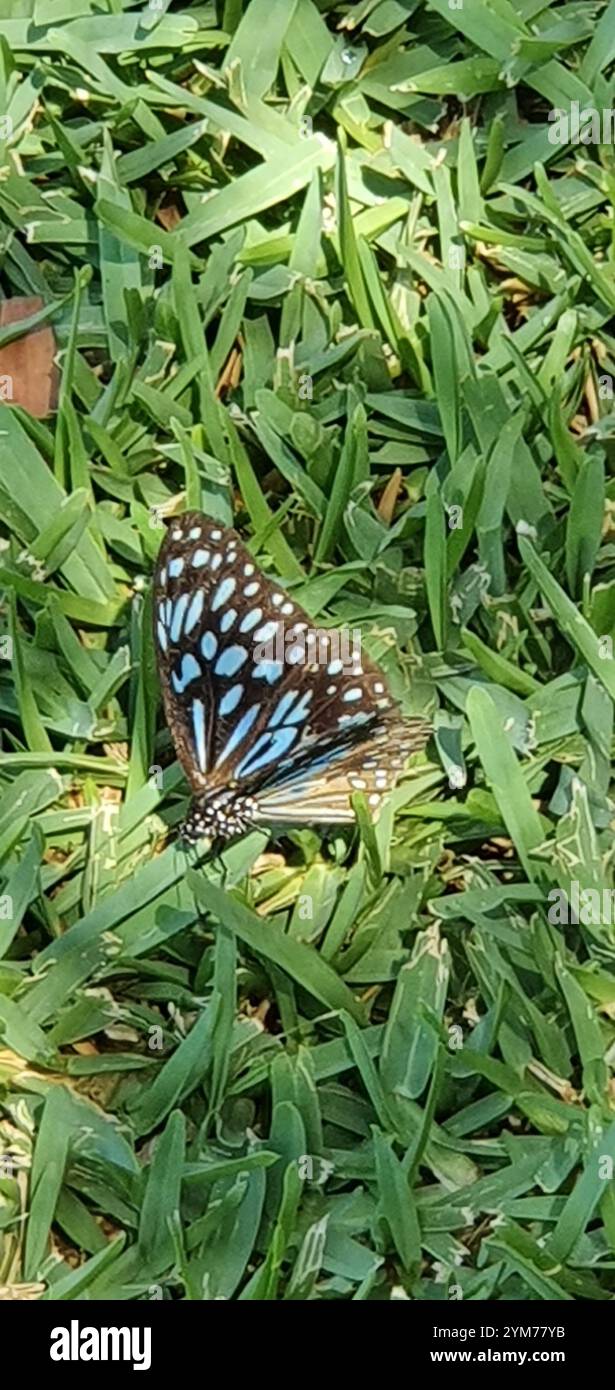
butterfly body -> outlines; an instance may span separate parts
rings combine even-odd
[[[371,809],[376,810],[410,752],[425,745],[430,730],[425,720],[404,720],[387,690],[381,671],[359,651],[340,657],[340,632],[314,630],[307,614],[280,587],[261,572],[235,532],[197,511],[172,519],[157,562],[154,590],[154,629],[165,711],[179,758],[193,790],[194,801],[183,831],[185,839],[230,837],[255,824],[350,823],[354,818],[350,797],[356,791],[365,791]]]

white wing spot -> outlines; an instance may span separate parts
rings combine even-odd
[[[192,567],[200,568],[208,564],[210,557],[210,551],[206,549],[200,548],[194,552],[192,559]]]

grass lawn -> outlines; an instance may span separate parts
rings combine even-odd
[[[604,1300],[615,1296],[615,911],[611,756],[615,694],[615,335],[613,83],[615,0],[354,0],[0,0],[0,521],[0,1298],[70,1300]],[[357,630],[408,714],[429,717],[435,734],[402,777],[376,826],[361,804],[356,827],[245,833],[216,856],[178,843],[189,795],[161,709],[152,637],[151,576],[167,517],[195,507],[236,528],[256,558],[320,624]]]

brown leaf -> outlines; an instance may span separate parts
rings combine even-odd
[[[386,523],[390,525],[393,519],[394,512],[400,492],[402,488],[403,478],[402,472],[400,468],[396,468],[391,476],[384,489],[379,501],[377,510],[382,520]]]
[[[156,212],[156,219],[163,227],[168,232],[173,231],[179,224],[182,220],[182,214],[175,204],[170,203],[159,207]]]
[[[0,400],[20,405],[32,415],[38,418],[45,418],[57,406],[59,375],[55,360],[56,344],[53,330],[47,325],[43,325],[0,349]],[[0,327],[6,327],[29,317],[43,307],[43,301],[38,297],[13,297],[0,302]]]
[[[242,354],[238,348],[234,347],[231,351],[218,379],[215,390],[216,397],[220,400],[226,393],[235,389],[241,377],[242,359]]]

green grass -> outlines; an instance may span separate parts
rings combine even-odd
[[[261,0],[145,5],[128,0],[0,0],[0,111],[0,245],[3,295],[39,295],[56,336],[62,380],[57,411],[43,422],[6,403],[0,417],[0,705],[5,729],[0,767],[0,1287],[9,1298],[610,1300],[615,1292],[615,928],[611,920],[615,594],[613,145],[553,144],[553,108],[612,106],[615,2],[359,0]],[[276,840],[257,830],[199,865],[176,846],[188,794],[158,707],[148,583],[163,530],[156,517],[188,506],[230,523],[318,621],[357,626],[407,711],[432,717],[435,737],[397,788],[381,821],[331,835],[308,830]],[[576,925],[550,909],[574,882],[602,896]],[[0,348],[24,331],[0,329]]]

